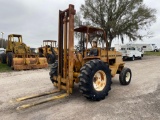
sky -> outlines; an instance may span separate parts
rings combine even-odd
[[[7,39],[8,35],[11,34],[20,34],[23,36],[23,40],[28,46],[37,48],[41,46],[44,39],[45,40],[58,40],[58,18],[59,10],[63,10],[67,9],[69,4],[73,4],[75,7],[76,11],[79,11],[81,4],[84,4],[84,0],[0,0],[0,32],[4,32],[3,38]],[[154,2],[151,0],[144,0],[144,3],[149,7],[157,9],[157,21],[150,27],[149,31],[153,32],[153,37],[151,38],[144,38],[143,43],[153,43],[157,45],[160,49],[160,0],[155,0]],[[120,43],[120,40],[115,39],[113,43],[114,44]],[[125,44],[126,43],[130,42],[126,39],[125,40]],[[136,42],[141,43],[143,42],[138,41]],[[1,39],[1,34],[0,37]]]

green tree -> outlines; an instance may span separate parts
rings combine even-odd
[[[143,3],[143,0],[85,0],[85,4],[82,4],[80,8],[80,12],[78,14],[75,18],[76,24],[77,26],[80,22],[84,22],[90,25],[103,28],[105,31],[108,39],[109,45],[110,47],[113,40],[113,39],[117,37],[121,39],[122,44],[125,36],[129,38],[129,40],[134,40],[138,39],[143,40],[141,39],[145,36],[149,36],[149,35],[146,31],[146,34],[142,34],[139,30],[146,30],[150,27],[152,23],[156,21],[156,15],[155,17],[156,10],[148,7]]]

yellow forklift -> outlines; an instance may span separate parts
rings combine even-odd
[[[108,42],[106,34],[103,29],[89,26],[80,26],[74,29],[74,16],[76,12],[74,9],[74,5],[69,5],[69,8],[63,11],[59,11],[59,28],[58,51],[58,60],[51,66],[50,73],[50,78],[55,88],[58,88],[53,91],[36,95],[25,97],[19,98],[15,101],[22,101],[33,98],[39,97],[50,94],[57,93],[56,95],[50,98],[44,99],[41,101],[36,101],[35,103],[27,104],[18,107],[18,109],[22,109],[26,108],[43,103],[57,99],[63,98],[70,95],[73,91],[74,83],[79,83],[79,91],[88,99],[95,101],[99,101],[104,99],[108,94],[111,89],[112,79],[116,74],[119,74],[119,80],[122,85],[127,85],[131,82],[131,78],[132,74],[130,69],[123,66],[125,63],[123,62],[121,53],[114,50],[110,50],[108,46]],[[80,52],[74,49],[74,32],[78,32],[86,35],[85,39],[83,43],[83,47],[84,49]],[[98,39],[99,39],[103,39],[104,43],[96,47],[96,42],[92,43],[92,45],[88,45],[91,43],[89,42],[91,34],[97,35]],[[103,36],[101,37],[99,38],[99,36]]]

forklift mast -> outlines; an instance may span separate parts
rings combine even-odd
[[[64,79],[68,81],[66,81],[67,93],[71,93],[70,88],[72,85],[73,87],[73,83],[69,83],[73,80],[73,70],[74,52],[74,16],[76,12],[73,5],[70,4],[68,9],[67,9],[63,11],[59,11],[59,28],[58,49],[59,47],[58,51],[59,55],[58,56],[58,88],[61,89],[61,80]]]

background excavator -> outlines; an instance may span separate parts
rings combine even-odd
[[[54,63],[57,58],[58,54],[58,49],[56,45],[56,42],[58,41],[52,40],[43,40],[43,46],[38,48],[39,57],[46,57],[48,62],[48,64],[50,64]]]
[[[15,70],[22,70],[29,69],[44,68],[48,67],[48,65],[47,61],[45,57],[38,57],[38,55],[34,54],[31,53],[30,47],[29,47],[24,43],[23,43],[22,39],[22,35],[15,34],[12,34],[8,35],[8,41],[6,51],[7,52],[1,55],[1,60],[3,64],[7,63],[7,65],[11,67]]]

